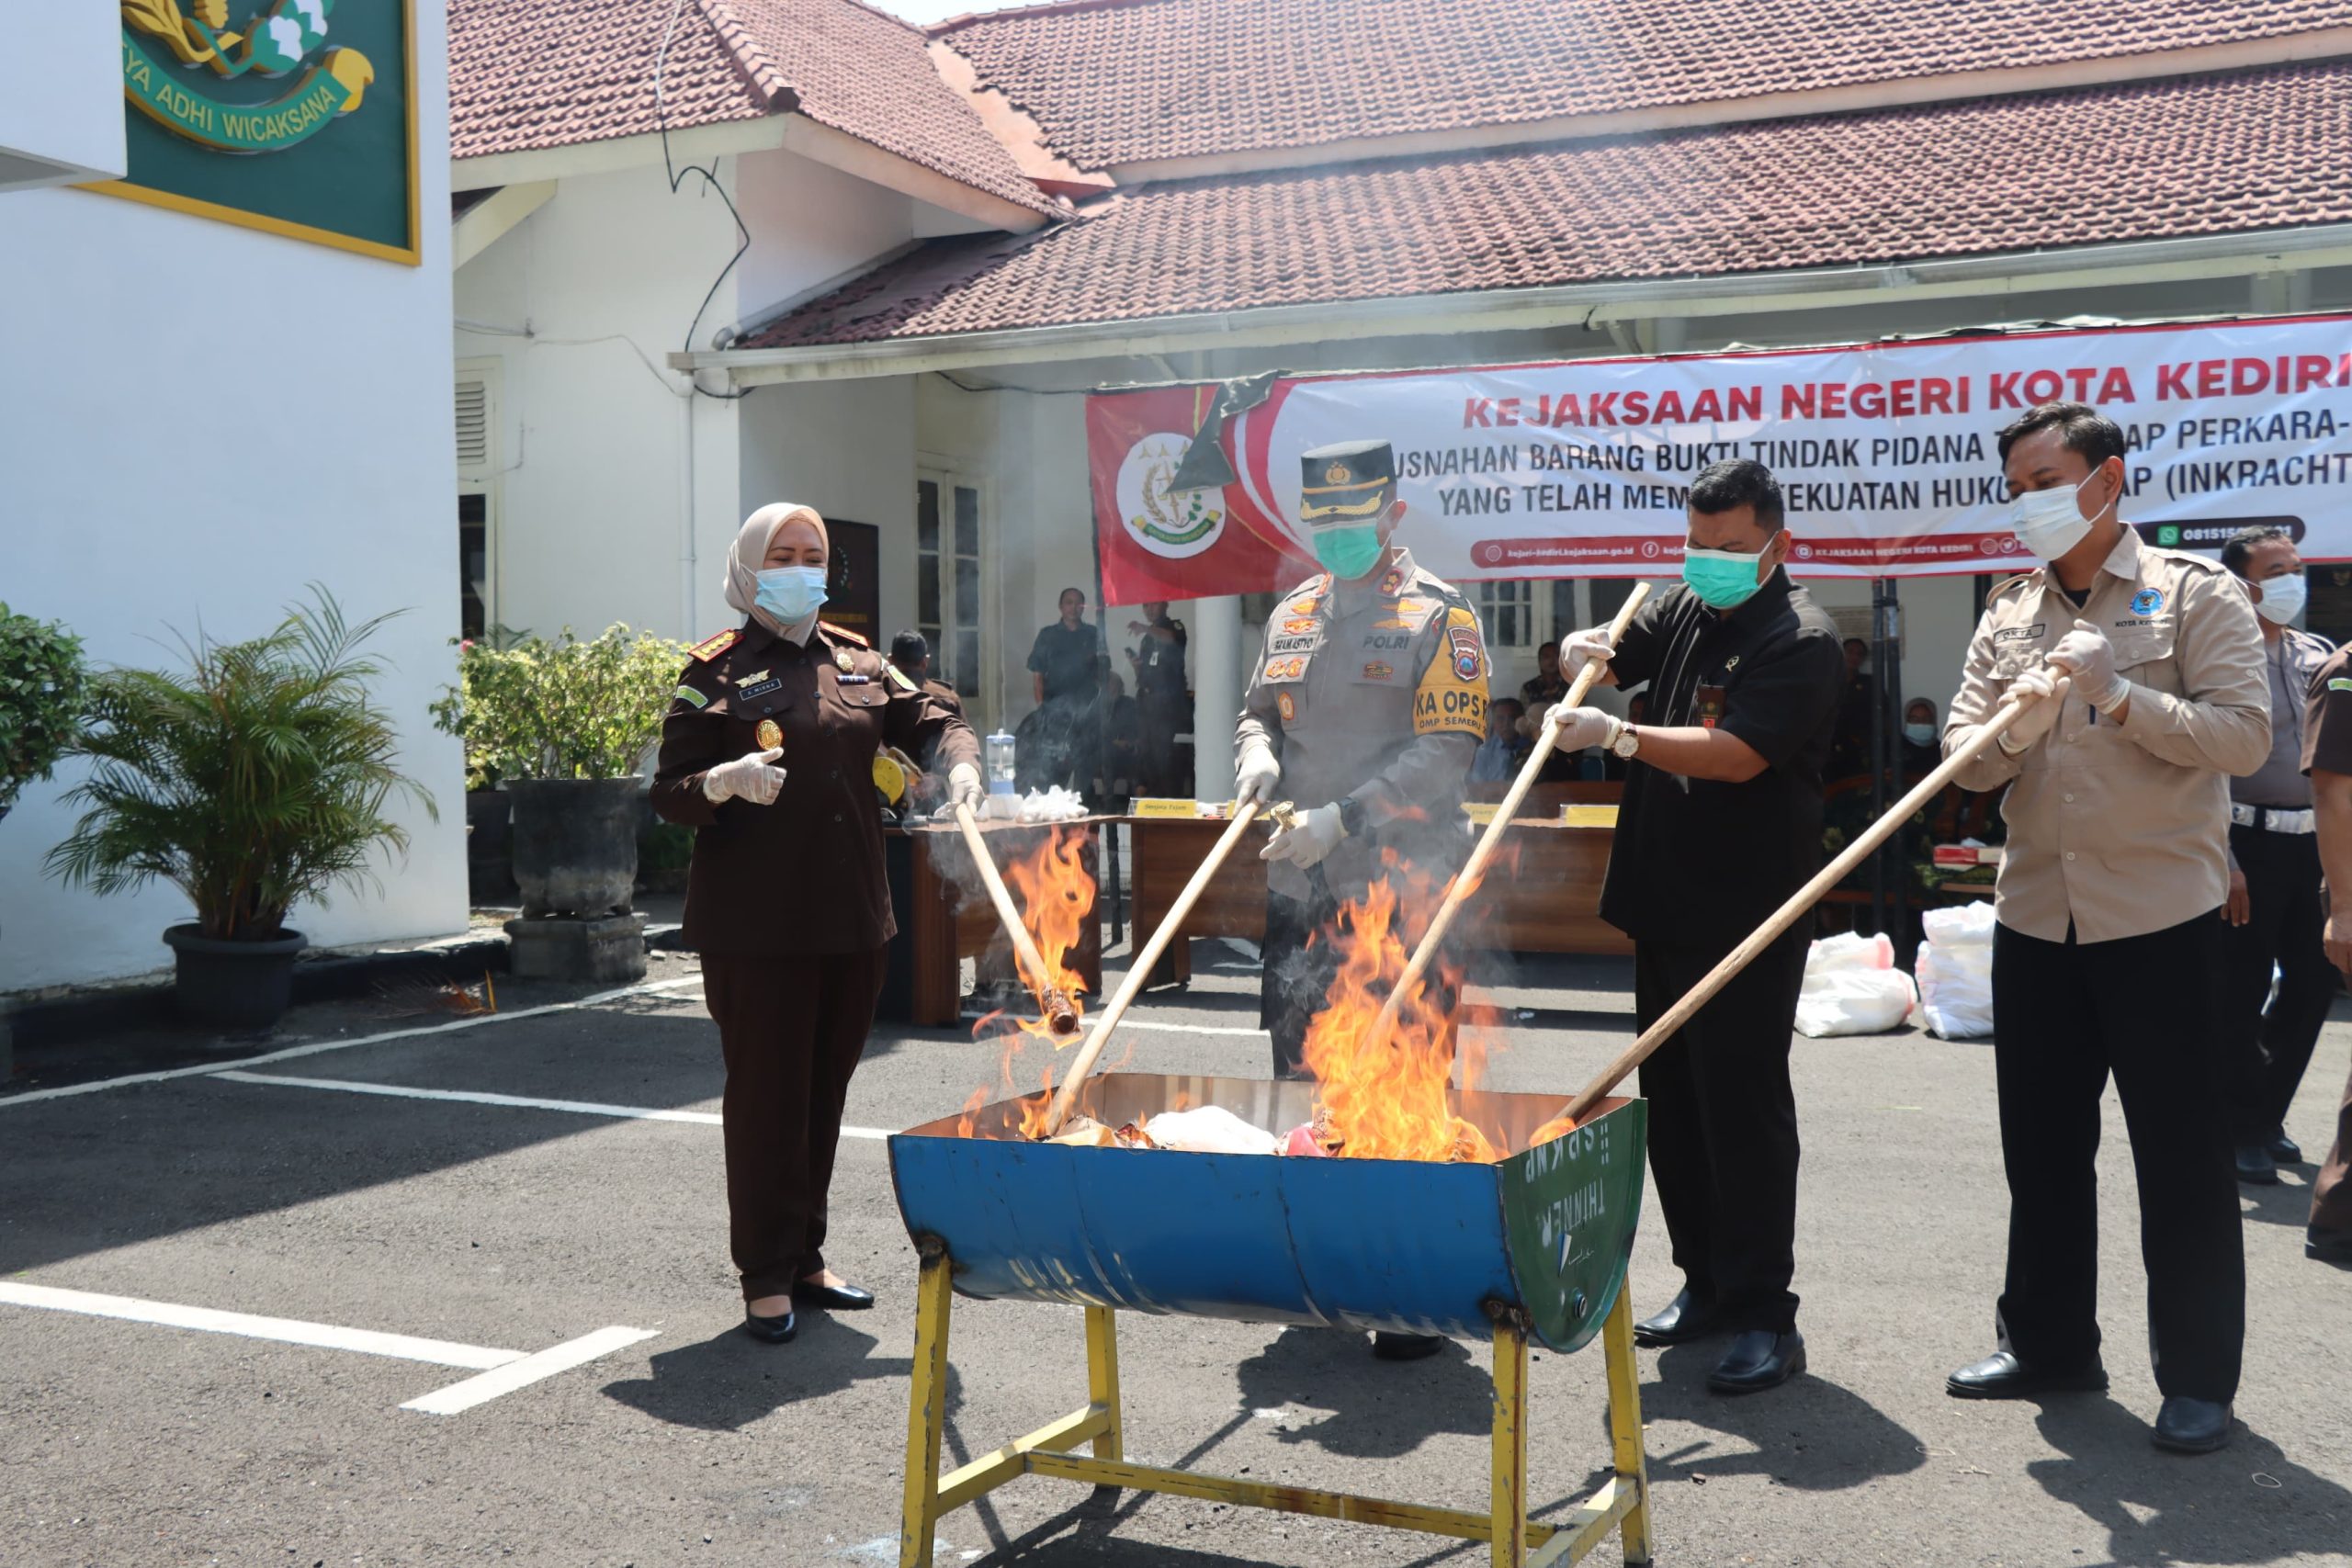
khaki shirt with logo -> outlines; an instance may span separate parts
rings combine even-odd
[[[1987,601],[1942,738],[1946,756],[1957,751],[2001,705],[2015,677],[2040,664],[2079,618],[2098,626],[2114,646],[2117,669],[2132,685],[2127,717],[2119,725],[2069,692],[2056,727],[2018,756],[1994,744],[1957,774],[1957,784],[1976,792],[2011,784],[2002,808],[2009,834],[1996,887],[1996,919],[2017,932],[2050,942],[2101,942],[2160,931],[2218,909],[2226,896],[2228,778],[2260,767],[2271,744],[2264,645],[2249,599],[2223,568],[2204,558],[2147,546],[2127,525],[2078,611],[2045,567],[1999,584]]]

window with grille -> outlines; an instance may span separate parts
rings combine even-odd
[[[917,501],[918,583],[917,627],[932,647],[932,677],[950,684],[969,706],[980,701],[982,667],[980,537],[982,530],[982,494],[978,485],[944,476],[919,478]]]
[[[1491,648],[1520,649],[1536,645],[1533,582],[1523,581],[1483,581],[1476,584],[1478,610],[1487,642]]]

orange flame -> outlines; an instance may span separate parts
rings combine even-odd
[[[1042,837],[1033,852],[1002,867],[1007,887],[1015,894],[1024,924],[1051,973],[1049,987],[1024,972],[1021,976],[1044,1010],[1046,989],[1059,989],[1076,1010],[1085,985],[1065,958],[1079,943],[1086,921],[1093,917],[1097,884],[1084,863],[1085,831],[1058,829]],[[1081,1032],[1056,1035],[1047,1018],[1022,1021],[1021,1029],[1054,1040],[1057,1049],[1076,1043]]]
[[[1317,1080],[1337,1153],[1351,1157],[1493,1163],[1504,1153],[1476,1128],[1455,1112],[1449,1094],[1453,1043],[1440,998],[1458,976],[1424,976],[1403,999],[1391,1037],[1374,1041],[1372,1031],[1388,994],[1401,976],[1410,955],[1398,920],[1399,897],[1390,878],[1374,884],[1363,899],[1343,906],[1337,918],[1342,961],[1326,997],[1327,1005],[1310,1022],[1304,1047],[1306,1063]]]

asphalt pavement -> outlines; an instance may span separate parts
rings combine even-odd
[[[882,1296],[874,1312],[808,1316],[797,1343],[773,1348],[745,1338],[725,1243],[717,1046],[691,957],[660,954],[648,987],[619,996],[512,981],[494,1021],[453,1021],[408,998],[300,1009],[267,1039],[220,1042],[160,1031],[73,1061],[44,1055],[0,1096],[0,1566],[263,1564],[827,1565],[896,1562],[915,1269],[878,1134],[947,1113],[999,1073],[998,1051],[958,1032],[877,1029],[853,1089],[833,1195],[831,1262]],[[2111,1093],[2102,1156],[2102,1309],[2112,1393],[2003,1404],[1949,1400],[1942,1374],[1990,1349],[2006,1213],[1988,1046],[1908,1034],[1795,1043],[1804,1154],[1797,1277],[1812,1371],[1781,1391],[1731,1401],[1703,1390],[1715,1346],[1639,1352],[1660,1564],[2344,1564],[2352,1560],[2352,1277],[2301,1258],[2309,1166],[2245,1197],[2250,1332],[2235,1443],[2203,1459],[2156,1453],[2129,1155]],[[1486,1500],[1490,1388],[1483,1344],[1403,1366],[1371,1361],[1361,1336],[1124,1314],[1120,1332],[1130,1460],[1477,1509]],[[1174,1497],[1114,1496],[1029,1477],[944,1520],[937,1562],[1157,1568],[1485,1562],[1485,1547]],[[1084,1403],[1080,1314],[1068,1307],[959,1302],[953,1320],[949,1449],[956,1463]],[[1630,975],[1608,963],[1548,959],[1471,994],[1502,1020],[1487,1035],[1491,1088],[1571,1089],[1631,1036]],[[1252,965],[1231,948],[1203,942],[1191,990],[1157,992],[1131,1016],[1137,1069],[1263,1076]],[[1606,1464],[1598,1350],[1535,1357],[1531,1458],[1538,1517],[1572,1506]],[[2338,1010],[2288,1124],[2313,1156],[2324,1145],[2352,1042],[2352,1014]],[[1645,1313],[1676,1289],[1655,1214],[1644,1215],[1630,1288]],[[1046,1053],[1031,1046],[1015,1081],[1035,1088]]]

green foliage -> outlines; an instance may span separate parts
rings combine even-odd
[[[684,646],[616,624],[592,640],[580,641],[568,626],[555,642],[534,636],[494,646],[490,638],[459,643],[459,683],[431,708],[436,726],[465,742],[469,789],[489,788],[504,778],[616,778],[636,773],[658,736],[687,651]]]
[[[380,886],[370,865],[379,845],[405,853],[408,835],[383,813],[396,792],[437,815],[429,794],[395,767],[399,737],[369,692],[384,666],[357,650],[390,616],[349,626],[330,593],[313,583],[311,604],[293,607],[272,633],[237,644],[180,638],[187,672],[117,669],[101,671],[93,682],[92,728],[68,753],[91,760],[92,773],[65,799],[86,809],[69,838],[50,852],[47,868],[68,884],[111,895],[164,879],[189,897],[204,936],[260,942],[279,936],[290,908],[305,898],[323,902],[330,887]]]
[[[656,821],[639,835],[639,865],[640,871],[683,871],[690,864],[695,830],[676,823]]]
[[[0,815],[4,815],[26,784],[48,777],[55,763],[80,733],[85,717],[87,679],[79,640],[58,625],[15,615],[0,602]]]

